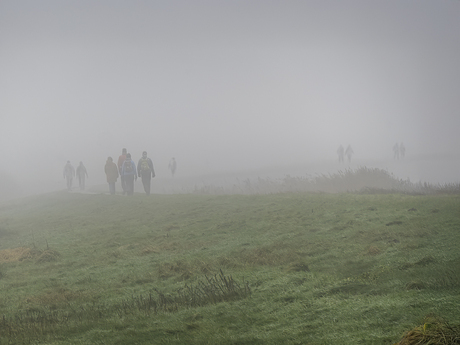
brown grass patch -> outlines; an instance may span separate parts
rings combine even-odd
[[[165,279],[174,276],[179,277],[184,280],[188,279],[192,276],[193,272],[193,268],[189,263],[182,261],[178,261],[171,263],[163,263],[158,266],[158,277]]]
[[[19,247],[17,248],[1,250],[0,253],[0,263],[4,263],[22,261],[28,259],[33,259],[39,257],[42,253],[40,250],[28,248],[29,247]]]
[[[19,247],[17,248],[1,250],[0,253],[0,263],[6,263],[15,262],[32,259],[33,260],[35,259],[37,263],[42,263],[47,262],[56,261],[60,255],[57,251],[48,249],[49,250],[42,251],[37,249],[25,247]]]
[[[300,259],[298,254],[295,251],[295,246],[291,244],[287,244],[282,242],[278,242],[271,245],[253,248],[244,249],[238,254],[237,259],[247,265],[260,265],[275,266],[293,263],[298,261]]]
[[[147,255],[153,253],[159,253],[160,251],[156,247],[151,245],[147,245],[141,249],[141,255]]]
[[[25,299],[25,302],[29,304],[40,305],[54,305],[73,300],[81,298],[83,294],[82,293],[63,288],[59,288],[55,290],[51,290],[39,295],[29,297]]]
[[[381,253],[381,251],[378,247],[374,246],[371,246],[367,249],[366,254],[372,256],[373,256],[377,255]]]

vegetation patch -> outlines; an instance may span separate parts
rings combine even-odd
[[[109,318],[117,317],[122,319],[137,312],[156,315],[160,312],[177,312],[181,309],[197,307],[224,302],[233,301],[248,297],[251,293],[248,281],[239,283],[230,276],[225,276],[221,269],[219,273],[199,281],[195,284],[187,284],[176,292],[172,294],[166,294],[154,288],[150,293],[137,295],[114,304],[101,303],[83,304],[72,305],[72,300],[80,298],[82,294],[65,289],[58,289],[39,296],[30,297],[25,302],[29,304],[41,305],[41,308],[31,306],[22,311],[10,316],[4,315],[0,322],[0,334],[16,340],[21,340],[20,343],[28,343],[35,338],[39,338],[45,334],[52,333],[58,325],[69,330],[77,324],[81,324],[89,321],[93,323]],[[58,309],[56,304],[65,302],[69,306],[69,310]]]
[[[405,333],[400,341],[393,345],[460,345],[460,325],[451,325],[445,321],[432,318],[427,318],[423,324]]]
[[[29,259],[35,259],[39,257],[42,253],[42,251],[33,248],[23,247],[19,247],[17,248],[0,250],[0,263],[14,262],[21,261]]]
[[[84,294],[80,291],[74,291],[69,289],[63,288],[59,288],[50,290],[42,294],[34,296],[31,296],[25,299],[25,304],[39,305],[48,306],[55,305],[81,298]]]
[[[8,219],[8,233],[0,238],[0,344],[39,344],[58,345],[97,344],[249,344],[393,344],[426,315],[435,312],[453,324],[460,323],[458,308],[460,304],[460,232],[460,198],[457,194],[418,193],[398,191],[350,193],[267,193],[253,184],[246,185],[254,191],[237,195],[203,195],[197,194],[114,197],[101,194],[55,193],[24,199],[0,210],[0,219]],[[348,187],[340,183],[356,182],[355,187],[366,185],[369,171],[361,171],[359,177],[346,174],[317,180],[333,190]],[[285,179],[290,188],[302,187],[303,180]],[[397,220],[403,224],[384,225]],[[279,185],[268,185],[276,192]]]
[[[381,251],[378,247],[374,246],[371,246],[367,249],[366,254],[372,256],[373,256],[377,255],[381,253]]]
[[[48,249],[41,252],[36,259],[37,264],[38,263],[41,263],[57,261],[60,256],[60,252],[59,254],[57,251],[49,249]]]

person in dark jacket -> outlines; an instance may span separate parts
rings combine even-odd
[[[346,150],[345,151],[345,155],[347,156],[349,164],[351,162],[351,158],[354,152],[350,145],[348,145]]]
[[[114,195],[116,191],[115,188],[115,184],[117,180],[119,175],[119,171],[117,166],[118,165],[113,162],[113,158],[112,157],[108,157],[105,167],[105,172],[109,186],[109,190],[110,194]]]
[[[123,163],[121,171],[121,175],[124,180],[125,184],[126,192],[127,195],[133,195],[134,189],[134,181],[137,180],[137,175],[136,166],[134,162],[131,158],[131,154],[127,153],[125,161]]]
[[[122,167],[124,162],[126,158],[127,153],[127,149],[125,148],[122,149],[122,154],[119,156],[118,161],[118,166],[121,183],[122,191],[123,189],[123,194],[126,194],[126,188],[125,184],[124,177],[122,174]]]
[[[141,177],[144,189],[146,194],[150,196],[151,184],[151,178],[155,178],[155,174],[152,160],[151,159],[147,157],[147,153],[145,150],[142,154],[142,157],[139,161],[137,166],[138,176]]]
[[[66,180],[67,187],[68,191],[70,191],[72,187],[72,184],[73,178],[75,175],[75,170],[73,166],[71,165],[70,161],[67,161],[63,171],[63,176]]]
[[[84,190],[85,188],[85,178],[89,176],[88,175],[86,168],[81,161],[80,161],[79,165],[76,170],[76,175],[78,179],[79,183],[80,190]]]

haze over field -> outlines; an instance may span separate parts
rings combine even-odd
[[[145,149],[153,160],[157,175],[152,187],[171,178],[167,169],[169,159],[174,156],[178,162],[177,181],[184,181],[189,177],[241,172],[247,176],[316,173],[363,165],[387,168],[402,178],[440,183],[459,181],[460,113],[460,1],[405,0],[237,1],[50,1],[2,0],[0,5],[0,136],[3,158],[0,163],[0,191],[3,199],[14,196],[63,189],[62,169],[68,159],[76,166],[82,160],[89,171],[88,185],[105,183],[104,164],[109,155],[116,160],[124,146],[138,160]],[[353,146],[354,154],[351,165],[338,165],[336,150],[340,144]],[[407,149],[405,161],[394,161],[392,146],[403,141]]]

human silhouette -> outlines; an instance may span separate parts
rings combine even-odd
[[[343,163],[344,161],[344,147],[341,145],[340,145],[337,151],[339,162],[339,163]]]
[[[345,153],[347,157],[349,163],[351,162],[351,158],[354,152],[350,145],[348,145],[346,151],[345,149]]]
[[[81,161],[80,161],[79,165],[76,170],[76,176],[78,179],[80,190],[84,190],[85,188],[85,178],[89,176],[88,175],[86,168]]]
[[[147,153],[145,150],[142,154],[142,158],[139,161],[137,167],[138,176],[141,177],[145,193],[150,196],[151,186],[151,179],[155,177],[155,174],[152,160],[151,159],[147,157]]]
[[[115,186],[115,184],[118,178],[119,174],[119,170],[117,164],[114,163],[112,157],[108,157],[104,170],[107,178],[107,181],[109,185],[109,190],[110,194],[114,195],[116,191]]]
[[[402,141],[399,147],[400,157],[402,160],[405,156],[405,147]]]
[[[70,191],[72,187],[72,184],[73,178],[75,175],[75,170],[73,166],[71,164],[68,160],[63,170],[63,176],[66,180],[66,183],[68,191]]]
[[[395,160],[399,159],[400,148],[399,147],[398,143],[397,143],[393,146],[394,158]]]
[[[131,154],[127,152],[126,157],[126,158],[123,163],[121,171],[121,177],[122,175],[125,182],[126,195],[133,195],[134,189],[134,183],[135,179],[137,182],[137,175],[136,166],[134,162],[131,158]]]
[[[168,167],[170,169],[172,176],[173,178],[177,167],[177,166],[175,158],[173,157],[170,161]]]
[[[122,150],[122,154],[119,156],[118,161],[118,166],[121,184],[123,195],[126,194],[126,187],[124,175],[122,173],[122,167],[125,160],[126,160],[127,150],[128,149],[124,148]]]

